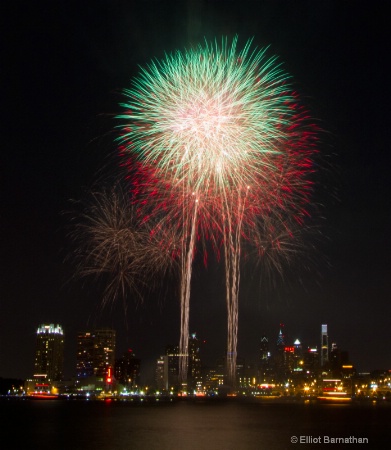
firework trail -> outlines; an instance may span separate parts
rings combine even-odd
[[[222,242],[226,273],[226,292],[228,323],[228,379],[233,383],[235,373],[237,341],[241,246],[242,240],[255,235],[252,231],[261,216],[262,228],[266,229],[271,216],[274,221],[287,215],[294,216],[299,220],[311,186],[306,180],[306,165],[311,166],[310,156],[312,131],[301,126],[307,120],[289,86],[288,75],[283,72],[275,57],[268,58],[265,50],[252,50],[249,40],[241,51],[237,49],[237,37],[229,44],[226,38],[220,43],[206,43],[188,51],[174,53],[143,68],[130,89],[124,91],[126,102],[122,104],[126,112],[117,117],[122,120],[120,141],[122,150],[134,162],[153,174],[154,182],[144,190],[143,199],[138,205],[147,211],[146,217],[158,216],[164,209],[166,222],[181,230],[181,329],[180,352],[183,356],[180,371],[181,379],[186,378],[189,307],[192,263],[197,241],[211,238],[215,242]],[[152,196],[145,192],[155,192]]]
[[[200,204],[198,196],[195,192],[190,192],[182,183],[174,187],[168,185],[156,176],[155,171],[150,168],[127,161],[131,168],[131,178],[134,185],[132,192],[132,203],[139,217],[142,217],[142,224],[147,224],[154,235],[164,241],[164,234],[161,236],[162,231],[170,236],[173,236],[172,240],[175,245],[171,245],[173,257],[179,261],[180,284],[179,289],[181,302],[180,321],[181,332],[179,345],[180,351],[179,366],[181,382],[186,380],[188,353],[190,296],[193,258],[196,250],[196,242],[199,237],[198,231],[205,229],[206,225],[203,221],[207,215]],[[207,227],[211,228],[212,220],[209,216]]]

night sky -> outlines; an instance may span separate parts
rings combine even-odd
[[[169,280],[142,302],[128,298],[126,312],[121,301],[101,310],[103,286],[91,280],[73,280],[72,244],[69,239],[72,200],[84,199],[90,189],[115,180],[117,161],[114,126],[122,89],[128,87],[140,64],[207,39],[238,34],[241,45],[251,36],[258,47],[270,46],[269,53],[278,55],[319,126],[324,130],[320,135],[317,182],[313,202],[321,205],[310,223],[322,232],[309,237],[308,250],[284,276],[259,282],[259,271],[249,263],[244,267],[240,295],[239,352],[249,363],[256,358],[261,336],[266,333],[274,347],[281,322],[289,345],[298,337],[305,346],[319,345],[321,323],[329,324],[329,340],[350,353],[350,358],[360,372],[391,367],[390,334],[391,323],[390,224],[390,150],[389,25],[384,2],[316,1],[246,1],[191,0],[177,1],[98,1],[0,2],[1,51],[1,182],[0,371],[0,377],[32,377],[36,328],[43,323],[60,323],[66,334],[65,376],[69,377],[75,374],[76,332],[107,325],[118,330],[118,356],[129,347],[141,358],[146,379],[151,375],[154,362],[168,344],[176,344],[179,339],[179,304],[175,280]],[[190,330],[206,341],[202,348],[205,363],[210,364],[225,352],[226,316],[223,274],[212,259],[206,271],[196,260],[191,301]]]

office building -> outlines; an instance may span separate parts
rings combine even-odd
[[[136,388],[139,383],[141,361],[135,355],[132,349],[130,349],[122,355],[123,356],[115,361],[114,376],[116,381],[120,384],[127,388],[133,389]]]
[[[200,341],[194,332],[189,339],[189,343],[188,347],[189,351],[188,356],[188,377],[187,381],[189,389],[195,390],[199,390],[202,384],[201,375],[201,370],[200,347]]]
[[[166,390],[168,387],[166,383],[165,376],[165,358],[164,356],[160,356],[157,361],[156,366],[155,375],[155,379],[156,387],[159,391]]]
[[[109,367],[114,373],[115,359],[116,337],[116,331],[108,328],[104,328],[93,331],[79,332],[77,338],[76,375],[78,380],[86,380],[92,377],[97,377],[103,381],[108,375]]]
[[[115,330],[104,328],[103,329],[95,330],[94,335],[94,374],[98,377],[106,377],[108,373],[109,368],[114,369],[115,359],[116,335]]]
[[[77,344],[76,367],[76,376],[78,380],[83,379],[90,377],[94,375],[94,334],[90,332],[79,332],[77,338]]]
[[[317,347],[311,347],[313,348],[309,348],[303,353],[304,371],[305,373],[311,376],[314,376],[317,372],[319,368],[319,353]]]
[[[165,389],[179,388],[179,346],[166,346],[166,353],[164,357],[164,373]]]
[[[261,339],[259,359],[258,376],[259,383],[263,383],[269,381],[267,380],[272,379],[272,372],[271,355],[268,338],[264,334]]]
[[[156,364],[155,379],[157,388],[163,390],[170,390],[170,391],[179,389],[179,346],[167,346],[166,348],[165,355],[159,357]]]
[[[276,351],[273,358],[274,373],[277,379],[283,379],[285,375],[286,358],[285,345],[285,337],[282,331],[283,325],[284,324],[280,324],[280,328],[277,340]]]

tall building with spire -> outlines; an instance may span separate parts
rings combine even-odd
[[[61,326],[52,324],[47,325],[43,324],[37,328],[35,357],[34,368],[34,379],[45,379],[50,382],[55,381],[60,381],[63,377],[64,345],[64,334]]]
[[[271,374],[271,355],[268,338],[264,334],[261,339],[260,348],[259,358],[259,362],[258,377],[259,383],[263,383],[268,381]]]
[[[274,369],[276,376],[280,379],[284,377],[285,373],[285,337],[282,331],[284,325],[280,323],[280,328],[277,340],[276,353],[274,356]]]
[[[278,336],[277,343],[277,347],[281,346],[285,346],[285,338],[282,332],[283,324],[280,324],[280,330]]]
[[[261,339],[260,350],[260,364],[263,365],[267,364],[270,359],[270,354],[269,343],[268,339],[264,334]]]

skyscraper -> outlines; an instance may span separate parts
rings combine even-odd
[[[321,367],[323,367],[329,360],[328,336],[327,324],[322,324],[321,327]]]
[[[271,364],[271,355],[268,338],[264,334],[261,339],[260,350],[260,356],[258,374],[258,378],[260,383],[266,382],[271,374],[272,369]]]
[[[162,390],[167,389],[167,387],[165,377],[165,357],[161,355],[157,361],[155,373],[155,378],[156,386],[158,390]]]
[[[164,367],[164,371],[165,387],[167,390],[173,387],[179,387],[179,381],[178,377],[179,371],[179,346],[172,346],[170,345],[166,347],[166,353],[164,359],[165,364]]]
[[[77,338],[76,375],[78,380],[82,380],[94,376],[105,379],[108,373],[108,369],[110,368],[114,371],[115,358],[116,336],[115,330],[106,328],[98,330],[83,332],[79,332]]]
[[[165,355],[160,356],[160,357],[157,361],[155,376],[156,374],[156,384],[159,389],[170,390],[177,389],[181,389],[183,385],[180,385],[178,376],[179,372],[179,347],[172,345],[167,345],[165,351]]]
[[[201,341],[197,338],[196,333],[192,333],[189,338],[187,349],[188,351],[187,383],[180,383],[179,376],[179,362],[180,356],[179,351],[179,347],[171,345],[166,346],[165,355],[163,355],[157,360],[155,376],[158,389],[170,390],[175,389],[181,389],[190,392],[198,391],[202,386],[201,362],[200,355],[200,349]]]
[[[284,325],[280,323],[280,329],[277,340],[276,352],[273,359],[274,364],[274,368],[275,374],[278,379],[283,379],[285,374],[285,337],[282,331],[282,329]]]
[[[263,365],[268,364],[268,363],[270,359],[270,352],[268,339],[264,334],[261,339],[260,350],[260,361],[261,365]]]
[[[193,333],[189,338],[189,343],[188,347],[189,351],[188,360],[188,387],[192,389],[196,389],[201,387],[201,370],[200,347],[200,342],[195,333]]]
[[[303,355],[304,369],[306,373],[312,376],[316,374],[319,368],[319,353],[317,347],[312,347],[314,348],[309,348],[305,351]]]
[[[77,379],[84,379],[90,377],[94,375],[94,334],[90,332],[79,332],[77,338],[77,344],[76,367],[76,375]]]
[[[60,381],[63,376],[64,344],[64,334],[61,326],[52,324],[48,325],[43,324],[37,329],[36,346],[34,369],[34,378],[44,378],[48,381]]]
[[[104,329],[95,330],[94,335],[94,348],[93,352],[94,360],[94,374],[98,377],[106,377],[108,373],[108,368],[114,369],[115,359],[116,337],[116,331],[112,329],[106,328],[102,328]]]
[[[114,374],[116,381],[126,387],[130,388],[134,388],[138,385],[139,381],[140,371],[140,359],[136,358],[132,350],[128,348],[128,351],[124,353],[122,357],[116,360]]]
[[[277,346],[282,348],[283,347],[285,346],[285,338],[282,332],[282,327],[285,325],[281,324],[280,325],[280,329],[277,340]]]

